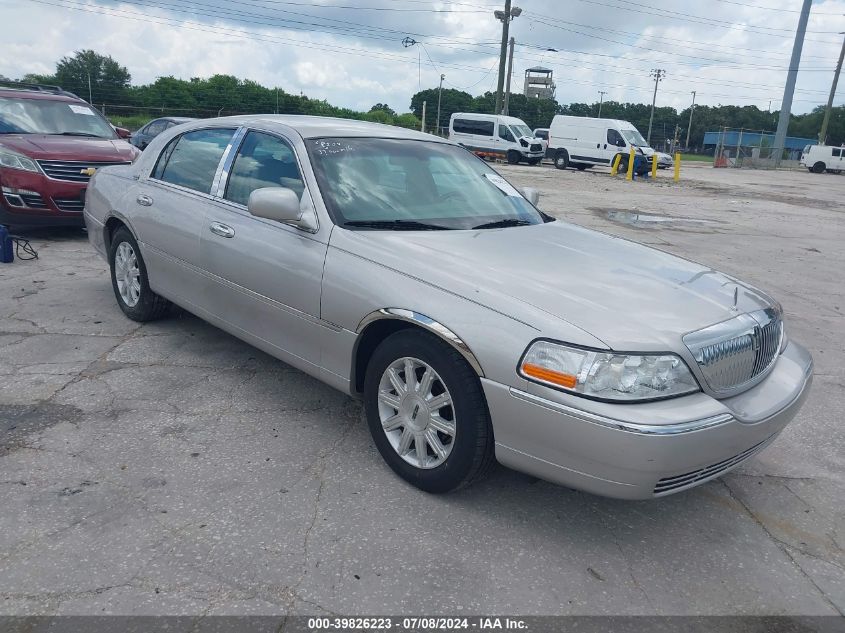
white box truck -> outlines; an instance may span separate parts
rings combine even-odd
[[[561,115],[556,115],[553,119],[549,130],[548,147],[548,154],[558,169],[565,169],[570,166],[582,170],[595,165],[605,165],[610,166],[617,155],[621,155],[620,171],[626,170],[631,146],[639,154],[649,159],[654,153],[635,126],[628,121]],[[647,161],[642,161],[638,172],[648,171]]]
[[[813,173],[822,173],[826,171],[832,173],[841,173],[845,168],[845,147],[838,147],[822,145],[806,145],[803,150],[799,163]]]
[[[545,148],[540,139],[535,138],[529,127],[520,119],[508,116],[471,113],[453,113],[450,119],[449,132],[449,139],[465,147],[480,156],[506,159],[509,163],[514,164],[525,161],[532,165],[540,162],[545,155]]]

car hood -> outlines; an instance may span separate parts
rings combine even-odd
[[[410,232],[335,230],[331,244],[538,327],[544,336],[555,337],[554,326],[541,326],[561,320],[591,334],[612,349],[634,351],[677,349],[684,334],[772,304],[772,300],[760,291],[733,278],[696,263],[627,240],[557,221],[540,225],[487,230]]]
[[[5,134],[0,137],[0,146],[4,147],[34,159],[116,162],[131,162],[138,154],[138,150],[122,139],[111,139],[54,135],[32,134]]]

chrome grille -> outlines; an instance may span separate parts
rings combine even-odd
[[[766,372],[777,356],[782,342],[783,327],[780,310],[775,308],[768,308],[739,316],[735,318],[686,335],[683,340],[685,344],[692,353],[710,388],[717,393],[726,393],[749,383]]]
[[[78,196],[76,197],[54,197],[53,201],[58,209],[67,212],[82,212],[84,207],[84,200]]]
[[[108,162],[86,161],[71,161],[39,160],[38,163],[48,177],[58,180],[76,182],[88,182],[91,176],[83,172],[90,168],[98,169],[107,166],[132,164],[128,162]]]
[[[670,477],[661,478],[655,486],[653,492],[656,496],[688,488],[715,477],[738,465],[761,450],[773,437],[769,438],[730,458],[694,471]]]

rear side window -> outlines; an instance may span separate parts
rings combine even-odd
[[[455,133],[488,136],[494,136],[494,122],[490,121],[466,119],[455,119],[453,123],[453,130]]]
[[[162,120],[158,120],[149,124],[146,129],[145,133],[152,136],[156,136],[162,132],[166,129],[166,122]]]
[[[163,150],[151,175],[152,178],[184,187],[203,193],[209,193],[221,158],[234,133],[234,129],[205,129],[186,133],[171,141]]]
[[[224,198],[246,206],[250,193],[255,189],[269,187],[283,187],[291,189],[301,198],[304,186],[293,149],[284,140],[271,135],[253,131],[247,134],[234,161]]]

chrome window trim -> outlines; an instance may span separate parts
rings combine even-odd
[[[299,231],[314,234],[319,233],[320,225],[319,214],[317,213],[313,195],[306,179],[302,161],[296,150],[296,143],[285,134],[248,126],[241,126],[232,139],[238,144],[231,153],[227,153],[234,145],[229,146],[225,155],[225,159],[221,165],[220,178],[216,182],[217,187],[214,198],[220,202],[244,211],[250,217],[255,217],[248,213],[247,206],[225,198],[225,193],[231,173],[231,169],[246,135],[251,131],[280,139],[288,145],[296,160],[302,183],[304,188],[301,200],[307,193],[311,208],[311,214],[314,219],[315,227],[302,226],[292,223],[279,223],[285,226],[289,226]]]
[[[238,150],[247,132],[247,128],[243,126],[239,126],[235,131],[222,156],[213,180],[210,192],[213,197],[222,197],[225,190],[225,186],[228,181],[228,175]]]
[[[707,429],[729,423],[735,419],[731,414],[725,413],[690,421],[663,425],[633,423],[591,413],[537,396],[509,386],[510,395],[515,398],[576,418],[582,421],[602,426],[609,429],[644,435],[657,435],[662,436],[683,434]]]
[[[447,327],[425,315],[411,310],[398,308],[384,308],[374,311],[363,318],[356,329],[356,334],[360,335],[366,327],[376,321],[384,319],[391,319],[400,320],[416,324],[432,332],[456,349],[467,361],[480,377],[485,377],[482,368],[478,360],[465,342]]]

